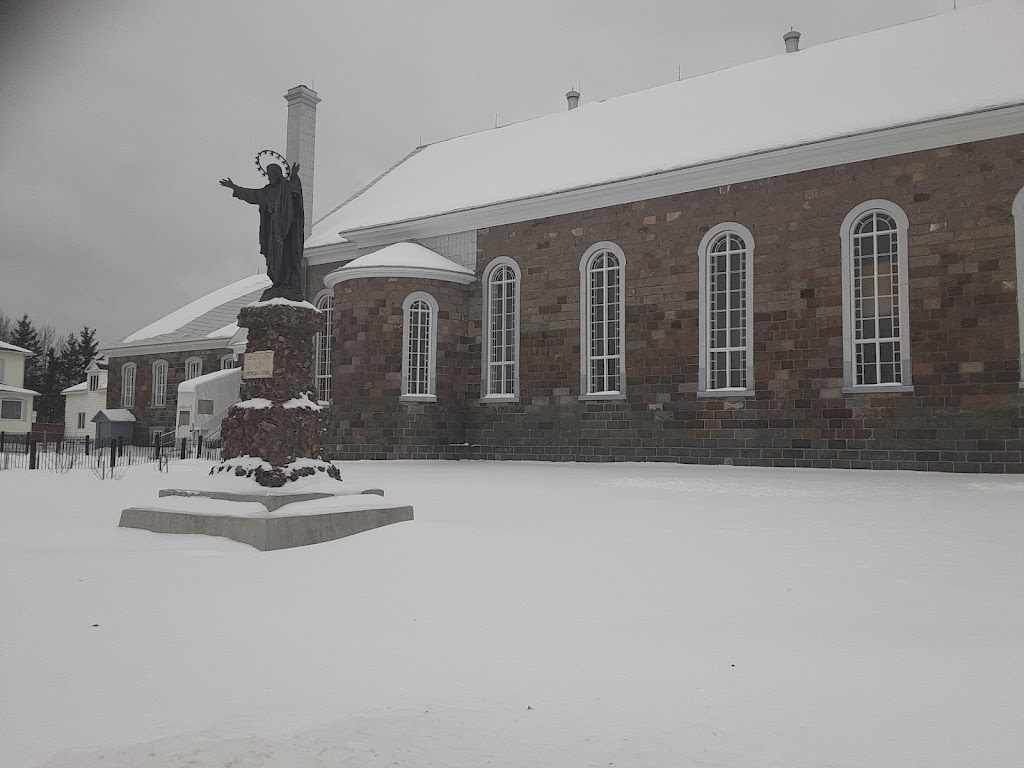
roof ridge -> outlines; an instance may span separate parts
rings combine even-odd
[[[362,195],[396,168],[429,145],[419,145],[409,152],[380,174],[330,211],[314,221],[311,230],[319,223],[327,218],[354,200]]]

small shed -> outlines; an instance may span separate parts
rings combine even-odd
[[[136,419],[129,409],[102,409],[92,418],[92,422],[96,424],[96,438],[98,443],[104,443],[122,438],[124,442],[131,443]]]

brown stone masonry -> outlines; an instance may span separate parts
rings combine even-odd
[[[135,405],[131,410],[137,419],[134,437],[139,440],[148,440],[150,428],[159,427],[167,431],[174,431],[176,421],[177,386],[186,379],[185,360],[198,356],[202,361],[202,370],[204,374],[220,370],[222,357],[232,351],[227,348],[187,352],[170,352],[162,354],[140,355],[110,358],[106,407],[110,409],[121,407],[122,378],[121,373],[123,365],[129,362],[137,363]],[[153,363],[161,359],[168,363],[168,374],[166,398],[166,406],[153,407]]]
[[[334,408],[338,444],[362,446],[340,451],[343,455],[364,458],[417,457],[446,455],[449,446],[465,442],[466,409],[464,364],[470,344],[465,335],[468,294],[477,288],[434,280],[417,281],[406,278],[367,278],[340,283],[335,287]],[[402,379],[403,301],[414,291],[426,291],[438,302],[437,335],[437,403],[400,403]]]
[[[1024,137],[1017,136],[823,169],[478,231],[478,274],[498,255],[515,259],[522,272],[520,403],[480,403],[481,287],[406,280],[362,280],[339,284],[335,293],[337,457],[460,455],[558,460],[660,460],[708,463],[958,471],[1024,472],[1024,394],[1019,387],[1016,268],[1011,203],[1024,184]],[[844,395],[840,227],[850,209],[873,198],[893,201],[908,215],[910,343],[914,392]],[[705,231],[730,220],[748,227],[755,241],[753,277],[755,397],[698,398],[698,246]],[[580,402],[579,261],[588,247],[599,241],[614,241],[626,253],[626,401]],[[399,404],[403,299],[414,290],[430,291],[441,305],[437,404]],[[468,440],[470,448],[448,448]]]

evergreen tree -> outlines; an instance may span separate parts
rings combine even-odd
[[[40,378],[40,384],[37,389],[42,395],[36,399],[35,407],[37,414],[37,422],[51,424],[63,423],[64,405],[64,399],[61,393],[61,362],[56,352],[51,348],[45,353],[43,369]]]
[[[44,366],[38,333],[29,317],[26,313],[15,325],[13,335],[10,343],[31,351],[34,355],[25,360],[25,369],[24,386],[29,389],[40,391],[42,373]]]
[[[61,348],[58,360],[58,374],[57,379],[62,389],[80,383],[84,378],[84,367],[82,363],[82,352],[78,338],[73,334],[69,334]]]
[[[98,351],[98,342],[96,338],[96,329],[91,329],[87,326],[83,326],[79,334],[78,344],[79,348],[79,355],[81,366],[79,377],[75,383],[77,383],[85,379],[85,370],[97,355]]]

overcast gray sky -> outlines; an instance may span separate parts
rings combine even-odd
[[[504,2],[364,0],[257,2],[250,0],[153,1],[35,0],[0,7],[0,310],[16,317],[25,312],[66,332],[86,324],[99,328],[101,344],[109,344],[197,297],[261,269],[255,209],[238,203],[216,182],[225,175],[246,186],[262,185],[251,159],[259,148],[285,149],[286,89],[303,82],[319,92],[314,218],[318,218],[417,145],[494,126],[563,110],[568,87],[579,84],[584,102],[617,95],[778,53],[790,26],[803,32],[803,47],[951,10],[954,0],[508,0]],[[956,0],[960,8],[981,0]]]

